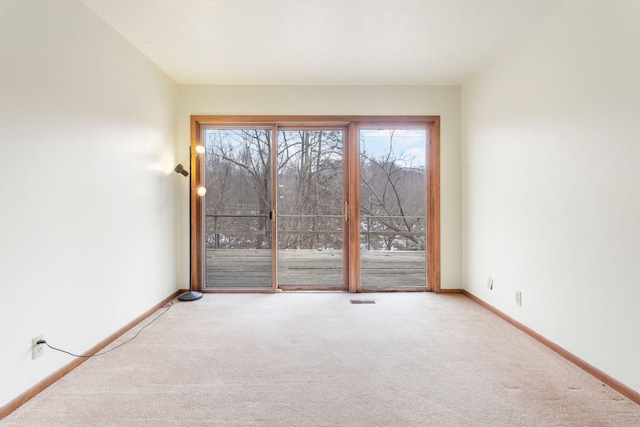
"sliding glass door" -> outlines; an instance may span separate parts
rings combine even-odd
[[[427,287],[426,266],[426,130],[388,129],[360,129],[360,163],[360,288],[366,290],[405,289],[409,288],[418,289]]]
[[[344,130],[293,129],[278,131],[277,216],[277,230],[278,286],[283,289],[345,289],[343,271],[343,255],[345,224],[344,212],[343,147]]]
[[[209,289],[272,289],[272,284],[271,187],[271,128],[246,128],[242,129],[204,129],[205,159],[204,163],[206,194],[204,206],[204,221],[205,287]]]
[[[283,289],[345,289],[343,253],[344,236],[343,129],[291,129],[277,131],[276,158],[272,158],[272,136],[275,128],[213,129],[204,130],[205,152],[205,185],[207,189],[204,207],[205,289],[265,290],[273,287],[273,265],[277,266],[277,287]],[[273,246],[272,224],[276,224],[276,251]],[[272,199],[272,183],[277,180],[276,199]]]
[[[206,195],[193,201],[193,251],[192,270],[196,290],[212,291],[347,290],[351,292],[439,290],[439,146],[437,118],[415,117],[399,119],[357,120],[293,117],[276,118],[250,117],[213,118],[210,122],[192,118],[193,146],[203,145],[205,149],[192,164],[196,171],[191,185],[206,185]]]

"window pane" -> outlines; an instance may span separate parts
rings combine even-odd
[[[278,286],[313,287],[343,287],[343,234],[344,230],[343,207],[343,132],[339,130],[290,130],[278,132]]]
[[[407,287],[426,287],[426,166],[426,132],[422,130],[378,129],[360,130],[360,208],[361,288]]]
[[[240,288],[253,287],[270,288],[272,279],[270,214],[271,208],[271,180],[270,155],[271,129],[204,129],[205,149],[205,183],[207,190],[205,198],[205,222],[204,226],[206,259],[206,288]]]

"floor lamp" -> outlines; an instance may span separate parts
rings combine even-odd
[[[193,193],[195,190],[197,195],[203,197],[206,193],[206,188],[202,186],[193,189],[190,179],[189,186],[189,290],[186,292],[179,295],[177,300],[184,301],[193,301],[201,299],[203,295],[201,292],[195,291],[193,289],[192,264],[193,263],[192,254],[192,203]],[[178,164],[174,169],[175,173],[179,173],[185,177],[189,177],[189,172],[184,168],[182,164]],[[205,151],[203,146],[197,146],[195,150],[197,154],[196,157]],[[193,154],[190,146],[190,159],[193,165]]]

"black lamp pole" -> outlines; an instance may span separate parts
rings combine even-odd
[[[193,289],[192,266],[193,262],[192,255],[192,204],[193,190],[191,177],[189,180],[189,288],[188,292],[183,293],[178,296],[178,300],[183,301],[193,301],[201,299],[203,295],[201,292],[195,291]],[[180,164],[174,168],[175,172],[183,174],[186,178],[189,174]],[[193,163],[191,148],[190,146],[190,161]]]

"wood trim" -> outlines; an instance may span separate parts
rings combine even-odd
[[[568,351],[521,323],[507,315],[478,297],[463,289],[462,294],[466,296],[483,307],[520,330],[566,359],[583,370],[618,392],[640,405],[640,393],[634,390],[607,374]]]
[[[222,288],[218,289],[214,288],[204,288],[201,292],[204,294],[249,294],[247,293],[256,294],[273,294],[275,291],[270,287],[266,287],[262,288],[246,289]]]
[[[382,287],[384,286],[378,287],[365,287],[359,287],[359,292],[365,293],[386,292],[428,292],[427,288],[423,286],[415,287]]]
[[[455,289],[442,289],[442,288],[436,293],[445,294],[458,294],[463,293],[463,290],[454,288]]]
[[[352,221],[351,210],[351,192],[349,187],[351,166],[349,160],[352,158],[350,154],[352,150],[351,143],[351,126],[346,126],[342,128],[343,135],[342,168],[343,192],[342,196],[343,210],[343,240],[342,244],[343,254],[343,258],[342,262],[343,266],[343,289],[350,292],[349,285],[351,282],[351,272],[353,269],[351,265],[352,256],[351,246],[350,225]]]
[[[311,292],[324,291],[329,291],[342,292],[348,289],[344,286],[310,286],[298,285],[300,286],[292,285],[284,285],[279,287],[279,289],[285,292],[290,291],[307,291]]]
[[[0,408],[0,421],[4,418],[34,397],[83,363],[89,358],[76,358],[71,362],[48,376],[32,387],[5,405]],[[175,292],[111,335],[106,338],[84,353],[83,356],[90,356],[97,353],[108,345],[143,321],[163,306],[174,299],[180,294],[186,291],[186,289]]]
[[[360,224],[360,213],[359,204],[355,202],[360,200],[360,179],[359,175],[360,171],[359,159],[360,155],[358,132],[358,126],[353,122],[348,126],[349,140],[350,142],[348,163],[349,177],[348,182],[345,182],[345,186],[348,186],[349,221],[347,225],[348,239],[348,256],[350,261],[349,276],[349,292],[352,293],[360,292],[360,242],[359,227],[351,224]]]
[[[440,234],[441,230],[440,217],[440,120],[438,116],[429,127],[429,147],[427,164],[429,168],[427,175],[427,263],[427,289],[439,293],[441,290],[441,277],[440,270],[441,266],[440,257],[441,247]]]
[[[191,120],[191,133],[189,153],[190,157],[189,194],[190,211],[191,215],[189,219],[191,232],[190,241],[191,246],[190,251],[191,256],[189,261],[190,275],[194,291],[202,291],[204,281],[203,272],[204,265],[203,219],[202,213],[204,208],[202,198],[194,194],[194,189],[203,183],[203,176],[202,171],[204,163],[201,156],[195,156],[195,147],[202,144],[202,128],[199,122]]]
[[[237,125],[248,126],[271,126],[277,124],[280,126],[316,125],[321,126],[346,126],[353,122],[372,123],[385,126],[397,126],[400,122],[410,127],[411,123],[417,126],[426,122],[432,123],[440,120],[438,116],[339,116],[329,115],[325,116],[311,115],[251,115],[246,116],[238,115],[192,115],[190,120],[197,122],[203,126],[209,125],[216,126],[233,126]]]
[[[270,162],[271,192],[271,244],[272,264],[271,293],[277,292],[278,284],[278,263],[277,244],[279,236],[278,223],[278,190],[277,155],[274,156],[273,153],[278,153],[277,138],[279,127],[276,123],[272,128],[271,133]]]

